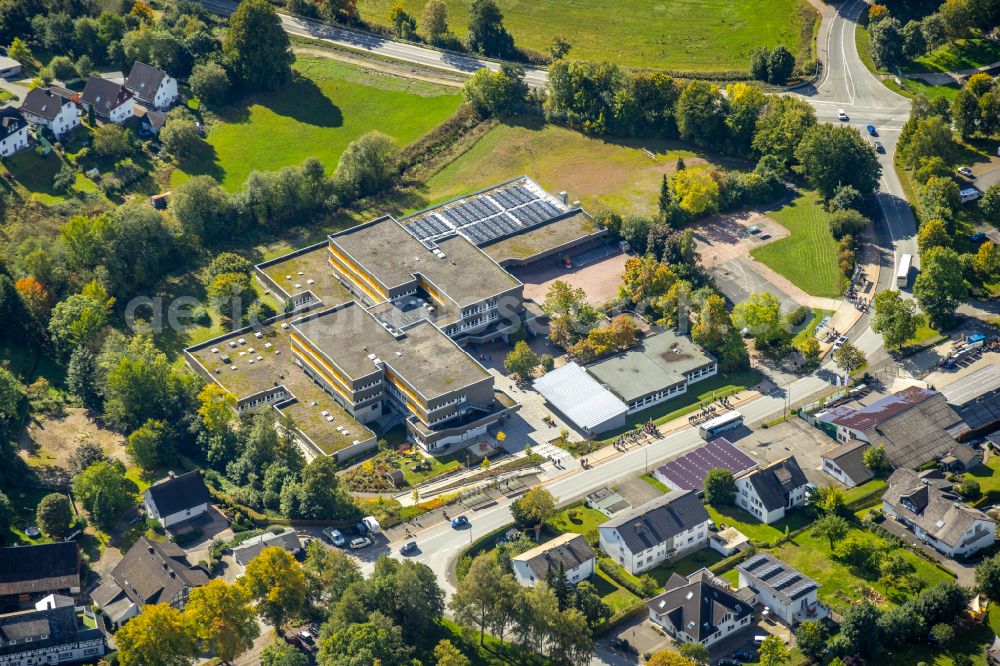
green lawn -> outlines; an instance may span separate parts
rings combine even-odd
[[[580,503],[565,508],[547,523],[548,527],[559,533],[570,532],[585,535],[609,519],[606,515],[595,509],[587,507]]]
[[[759,521],[756,517],[742,509],[734,506],[729,506],[718,508],[705,503],[706,509],[716,526],[721,530],[723,526],[736,528],[753,541],[772,542],[785,534],[786,527],[790,532],[801,528],[809,523],[809,519],[803,510],[792,511],[781,520],[769,525]]]
[[[793,347],[798,347],[803,343],[805,339],[813,335],[816,328],[824,317],[832,315],[832,311],[819,308],[812,308],[804,323],[799,326],[797,331],[793,330],[794,336],[791,343]]]
[[[904,72],[950,72],[976,68],[1000,61],[1000,44],[991,40],[983,38],[957,39],[939,47],[933,51],[918,58],[902,68]]]
[[[697,410],[700,407],[724,396],[728,396],[756,385],[761,379],[761,375],[754,370],[747,370],[720,374],[692,385],[688,392],[680,396],[631,415],[627,419],[627,424],[625,428],[608,432],[602,442],[611,442],[619,435],[632,429],[637,425],[652,419],[657,426]]]
[[[843,277],[839,269],[837,255],[837,244],[830,231],[828,223],[829,215],[823,208],[818,194],[808,191],[781,208],[767,214],[789,230],[789,236],[752,250],[752,256],[790,280],[810,295],[826,297],[838,297],[842,292]]]
[[[978,481],[982,494],[981,498],[974,503],[978,506],[986,506],[1000,501],[1000,457],[991,457],[985,465],[979,465],[972,469],[967,474]]]
[[[865,483],[845,491],[845,503],[849,504],[865,497],[874,496],[874,493],[886,487],[887,483],[885,479],[873,479]]]
[[[670,492],[670,488],[668,486],[652,476],[651,474],[643,474],[640,478],[644,481],[650,485],[663,493],[667,493]]]
[[[901,87],[896,85],[894,80],[889,79],[885,81],[887,86],[895,91],[910,97],[918,95],[923,95],[932,99],[939,97],[943,97],[950,101],[956,97],[960,89],[957,84],[943,85],[931,85],[919,79],[901,79],[903,85]]]
[[[785,45],[803,61],[812,55],[813,23],[817,14],[804,0],[769,0],[765,2],[750,0],[636,0],[611,5],[595,0],[501,0],[499,4],[504,20],[517,45],[546,52],[557,34],[574,44],[569,57],[592,61],[609,60],[625,66],[696,72],[713,72],[748,69],[750,50],[759,45]],[[467,36],[469,0],[446,0],[450,29],[463,39]],[[394,0],[359,0],[358,5],[362,19],[386,25]],[[411,15],[419,17],[424,0],[402,0],[402,4]]]
[[[674,572],[685,577],[703,568],[707,568],[723,559],[722,555],[713,549],[706,547],[676,560],[666,562],[647,572],[659,583],[662,587]]]
[[[321,57],[299,56],[294,69],[302,76],[278,90],[252,97],[249,103],[223,112],[220,123],[211,127],[208,138],[208,149],[181,164],[170,179],[174,185],[195,174],[208,174],[220,180],[228,190],[237,190],[252,170],[275,170],[287,165],[298,165],[309,156],[318,157],[332,172],[342,152],[350,142],[371,130],[378,130],[392,137],[402,146],[413,143],[456,111],[462,96],[453,88],[381,74]]]
[[[904,344],[904,348],[911,347],[918,347],[932,342],[941,338],[945,335],[931,327],[928,317],[924,314],[917,314],[918,326],[915,335]]]
[[[65,201],[68,197],[66,192],[56,190],[53,186],[53,179],[63,165],[60,159],[53,151],[44,157],[33,150],[26,150],[4,159],[4,166],[14,179],[32,196],[44,204],[51,204]],[[71,194],[99,193],[97,186],[78,173]]]

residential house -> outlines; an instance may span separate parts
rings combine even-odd
[[[183,550],[175,544],[153,541],[141,536],[91,596],[93,603],[101,609],[115,627],[120,627],[123,623],[139,614],[146,604],[166,603],[180,610],[185,606],[191,589],[209,583],[209,576],[205,570],[189,562]]]
[[[302,543],[294,531],[289,530],[278,534],[268,532],[251,538],[232,548],[233,556],[237,563],[244,567],[252,560],[260,554],[263,549],[270,547],[278,547],[283,548],[296,556],[302,553],[303,549]]]
[[[995,543],[996,523],[986,514],[963,503],[946,497],[944,492],[929,485],[913,470],[900,467],[889,477],[888,486],[883,496],[883,511],[911,531],[920,539],[948,557],[966,557]]]
[[[123,85],[100,77],[90,76],[80,98],[81,103],[88,111],[92,109],[96,117],[104,121],[121,124],[134,116],[135,99],[133,93]]]
[[[818,601],[817,596],[819,584],[768,553],[762,551],[737,565],[739,588],[749,587],[756,595],[757,603],[766,606],[770,614],[789,626],[794,626],[805,620],[815,620],[824,619],[830,610]]]
[[[866,467],[863,461],[864,452],[868,449],[869,444],[862,440],[852,440],[827,451],[821,457],[823,471],[829,474],[848,487],[859,485],[873,478],[871,470]]]
[[[73,595],[81,593],[81,585],[79,545],[73,541],[46,544],[0,548],[0,607],[20,607],[41,597],[54,593]]]
[[[686,577],[673,573],[667,582],[663,593],[647,602],[650,620],[662,627],[672,638],[682,643],[696,642],[709,647],[752,623],[755,597],[750,589],[734,591],[724,581],[703,568]]]
[[[136,108],[136,116],[139,120],[140,134],[148,136],[158,136],[159,132],[166,123],[166,115],[162,112],[148,109],[138,106]]]
[[[533,587],[540,581],[545,581],[549,571],[557,572],[562,568],[568,582],[575,585],[593,575],[595,566],[595,553],[582,535],[571,533],[566,533],[514,557],[511,561],[515,578],[522,586]]]
[[[172,105],[179,97],[177,81],[162,70],[144,63],[136,61],[124,83],[125,88],[132,92],[138,102],[147,108],[156,109],[165,109]]]
[[[601,549],[631,573],[636,574],[649,570],[664,561],[706,546],[711,518],[695,492],[675,490],[642,505],[623,512],[598,527]]]
[[[587,495],[585,499],[585,506],[596,510],[609,517],[613,517],[618,513],[632,507],[621,495],[610,489],[605,487]]]
[[[830,424],[836,428],[836,438],[841,444],[856,440],[884,446],[887,458],[893,466],[914,468],[943,456],[955,446],[955,437],[968,430],[961,418],[947,402],[943,394],[919,387],[909,387],[860,409],[839,408],[839,414],[831,419]]]
[[[0,616],[0,663],[4,666],[28,666],[86,662],[93,664],[106,653],[106,642],[103,634],[99,629],[86,627],[77,613],[72,599],[57,596],[51,603],[32,609]]]
[[[947,455],[941,458],[940,462],[943,467],[950,472],[959,473],[967,471],[982,463],[981,462],[981,453],[977,450],[965,444],[957,444]]]
[[[81,125],[78,106],[71,97],[51,88],[34,88],[27,93],[20,106],[21,111],[29,122],[37,126],[47,127],[57,137],[61,137]]]
[[[144,494],[144,505],[148,516],[156,520],[166,529],[207,514],[210,497],[200,471],[195,470],[179,476],[171,476],[166,480],[150,487]]]
[[[11,107],[0,108],[0,157],[7,157],[29,146],[28,123],[20,111]]]
[[[737,494],[736,504],[749,512],[765,523],[769,524],[782,519],[788,510],[804,505],[808,481],[794,457],[792,456],[736,479]]]

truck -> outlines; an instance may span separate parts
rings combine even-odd
[[[912,263],[912,256],[909,254],[903,254],[900,259],[899,265],[897,270],[896,277],[897,287],[903,288],[908,285],[910,268]]]

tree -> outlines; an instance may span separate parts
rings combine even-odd
[[[988,188],[979,202],[979,208],[985,218],[994,224],[1000,226],[1000,184],[994,184]]]
[[[190,664],[196,652],[196,640],[193,627],[179,610],[165,603],[144,605],[141,613],[126,624],[115,634],[118,661],[121,666],[179,666]]]
[[[1000,555],[995,555],[983,559],[975,568],[975,577],[977,586],[979,590],[991,599],[995,599],[1000,598]]]
[[[530,526],[538,526],[550,520],[556,513],[555,499],[550,492],[541,486],[536,486],[527,492],[511,506],[512,514],[517,522]]]
[[[954,628],[950,624],[942,623],[938,623],[931,627],[930,633],[940,644],[946,644],[953,640],[955,636]]]
[[[470,9],[470,16],[468,44],[470,50],[487,56],[499,58],[508,58],[514,53],[514,40],[503,25],[503,16],[494,0],[473,0]]]
[[[240,586],[227,583],[221,579],[213,579],[207,585],[192,588],[184,613],[194,629],[194,633],[202,651],[215,655],[224,662],[230,662],[237,656],[251,648],[260,631],[246,592]]]
[[[983,283],[989,284],[997,281],[1000,277],[1000,247],[992,241],[987,241],[982,243],[973,258],[973,266],[976,273]]]
[[[551,628],[551,645],[549,649],[549,656],[553,663],[559,666],[570,666],[589,663],[593,655],[594,647],[590,631],[585,618],[581,612],[573,607],[560,612],[553,617]]]
[[[460,580],[450,602],[456,621],[462,624],[479,628],[481,645],[485,645],[485,633],[487,626],[491,625],[496,612],[495,606],[496,592],[500,585],[500,579],[503,574],[495,558],[485,554],[475,557],[466,576]]]
[[[68,462],[68,466],[69,470],[73,476],[78,476],[85,470],[95,463],[107,461],[109,460],[99,445],[88,440],[81,443],[77,448],[70,456]]]
[[[828,539],[831,550],[833,550],[835,544],[844,538],[848,533],[850,529],[849,523],[841,516],[834,514],[825,514],[814,522],[812,532],[813,536],[824,537]]]
[[[885,647],[892,649],[907,646],[912,640],[925,638],[927,630],[923,619],[913,608],[909,602],[901,606],[891,606],[882,611],[878,620],[878,630]]]
[[[913,294],[921,308],[931,319],[932,323],[940,327],[948,324],[960,303],[966,298],[968,291],[964,278],[962,264],[957,253],[950,248],[934,248],[922,257],[921,271],[914,282]]]
[[[913,115],[907,122],[900,136],[898,147],[900,159],[905,166],[912,168],[917,167],[922,159],[937,157],[949,163],[954,160],[958,152],[958,145],[954,138],[952,131],[946,120],[938,115],[923,117]]]
[[[728,110],[727,103],[718,86],[704,81],[692,80],[685,85],[678,98],[675,111],[675,117],[681,138],[702,146],[718,147],[725,136],[725,120]]]
[[[960,483],[958,487],[958,491],[961,496],[967,500],[976,500],[981,494],[981,488],[979,483],[975,478],[969,477],[965,477]]]
[[[928,47],[921,22],[914,20],[910,20],[902,28],[902,37],[903,43],[902,48],[904,56],[911,60],[925,54]]]
[[[817,366],[820,360],[820,347],[819,342],[814,336],[810,335],[805,338],[799,345],[799,349],[803,356],[804,363],[809,366]]]
[[[718,183],[712,176],[712,172],[707,169],[686,169],[681,171],[677,171],[671,179],[672,189],[678,200],[679,207],[688,214],[695,217],[718,211],[721,190]]]
[[[149,419],[161,418],[165,420],[172,415],[172,407],[176,406],[183,392],[166,356],[157,350],[149,336],[138,335],[125,342],[110,335],[106,340],[97,362],[105,376],[103,389],[105,417],[113,427],[125,430],[135,429]]]
[[[704,495],[706,502],[718,508],[719,507],[733,504],[737,492],[734,477],[732,471],[726,468],[716,468],[708,471],[705,477],[704,486]]]
[[[109,532],[114,526],[119,515],[127,508],[135,504],[135,484],[126,478],[124,465],[117,461],[100,461],[90,466],[72,480],[73,490],[77,498],[90,514],[93,521],[102,531]]]
[[[908,299],[904,299],[899,291],[887,290],[877,294],[874,299],[874,313],[871,324],[873,331],[882,335],[885,344],[888,349],[900,349],[906,342],[914,337],[916,333],[918,323],[914,302]]]
[[[869,221],[868,218],[856,210],[851,209],[845,210],[836,210],[830,215],[829,222],[831,232],[835,239],[839,240],[847,236],[857,236],[863,232]]]
[[[943,220],[948,226],[952,226],[960,206],[960,193],[957,183],[949,177],[933,176],[918,190],[918,197],[917,208],[922,220],[939,219]]]
[[[179,109],[167,113],[167,122],[160,131],[159,138],[165,150],[177,159],[181,160],[197,152],[204,142],[194,118],[188,113]]]
[[[759,657],[759,662],[761,666],[779,666],[787,662],[791,657],[791,653],[779,636],[775,635],[768,635],[758,649]]]
[[[947,229],[945,222],[939,218],[932,218],[921,224],[918,233],[918,248],[921,255],[925,254],[931,249],[937,247],[950,247],[953,241]]]
[[[891,464],[887,457],[884,446],[880,445],[870,446],[863,452],[863,464],[877,476],[884,476],[891,468]]]
[[[257,614],[280,630],[287,620],[303,610],[306,597],[306,583],[303,571],[292,555],[281,547],[267,547],[249,563],[243,576],[239,580],[239,584],[246,593],[257,605]]]
[[[351,197],[363,197],[380,191],[390,184],[395,175],[397,151],[395,142],[388,136],[373,130],[360,137],[349,144],[339,159],[336,172],[336,179],[341,188]]]
[[[755,133],[751,144],[754,152],[762,157],[772,156],[778,159],[783,167],[794,161],[796,149],[808,130],[816,125],[815,110],[805,101],[794,97],[773,95],[768,97],[766,107],[758,119]]]
[[[770,53],[770,49],[766,46],[761,45],[756,47],[751,51],[750,58],[749,72],[752,79],[762,81],[768,81],[768,68]]]
[[[442,639],[436,646],[434,650],[433,655],[437,661],[437,666],[470,666],[470,660],[464,655],[452,644],[450,640]]]
[[[809,659],[813,662],[821,663],[826,650],[826,641],[828,634],[826,628],[821,622],[813,620],[806,620],[799,624],[795,631],[796,643],[800,651]]]
[[[527,95],[528,87],[524,80],[524,69],[518,65],[504,64],[497,72],[484,67],[475,72],[463,86],[463,93],[466,101],[482,117],[507,115],[515,112]]]
[[[201,175],[192,177],[173,189],[173,193],[169,201],[169,211],[186,233],[194,239],[209,245],[231,233],[236,216],[236,209],[233,198],[210,176]],[[211,277],[226,272],[237,272],[250,273],[252,268],[247,270],[210,270]],[[218,256],[237,256],[230,253],[223,253]],[[217,264],[213,259],[212,266]],[[240,256],[241,261],[247,261]]]
[[[406,12],[401,2],[397,2],[391,7],[389,18],[389,22],[397,36],[403,39],[412,39],[416,34],[416,19]]]
[[[30,67],[34,59],[33,55],[25,42],[18,37],[15,37],[9,47],[8,52],[9,57],[21,63]]]
[[[400,628],[394,625],[388,617],[378,611],[371,613],[366,622],[348,624],[321,640],[317,662],[323,666],[369,666],[375,664],[391,665],[396,664],[402,665],[411,663],[410,658],[413,648],[407,645],[403,639]]]
[[[864,599],[859,603],[853,604],[844,612],[841,624],[841,633],[848,639],[855,650],[863,656],[869,656],[875,653],[878,649],[880,637],[878,626],[879,612],[877,607],[870,600]]]
[[[839,186],[850,185],[863,194],[872,193],[878,186],[881,170],[874,148],[853,128],[824,124],[809,127],[795,151],[795,156],[802,166],[802,172],[807,181],[826,198],[833,196]]]
[[[309,666],[310,662],[309,657],[298,649],[282,640],[279,640],[265,647],[261,654],[261,666]]]
[[[553,61],[557,61],[563,58],[568,54],[572,47],[572,43],[567,40],[560,35],[556,35],[553,39],[552,44],[549,49],[549,55]]]
[[[167,423],[161,420],[150,419],[129,435],[126,447],[127,454],[138,467],[147,472],[154,470],[166,464],[172,459],[176,438],[176,433]]]
[[[267,0],[242,0],[230,18],[222,48],[223,60],[229,72],[232,83],[244,93],[273,90],[288,82],[292,76],[291,64],[294,60],[288,37],[274,8]]]
[[[425,4],[421,14],[420,25],[424,34],[432,44],[448,33],[447,14],[447,7],[443,0],[430,0]]]
[[[209,383],[199,393],[197,397],[200,404],[198,412],[207,431],[212,434],[217,435],[224,433],[229,423],[233,418],[237,401],[236,396],[217,384]]]
[[[653,655],[650,659],[646,661],[647,666],[697,666],[694,662],[679,653],[669,649],[665,649]]]
[[[116,160],[126,156],[132,152],[133,148],[131,133],[124,126],[112,123],[107,123],[94,130],[92,138],[92,148],[97,154],[110,159]]]
[[[780,301],[773,295],[767,292],[752,293],[746,300],[736,305],[732,313],[733,320],[739,328],[748,328],[757,340],[765,344],[769,344],[779,339],[784,333],[782,326],[781,308]]]
[[[44,326],[50,311],[52,296],[48,289],[37,279],[31,276],[26,276],[17,280],[15,284],[15,290],[26,310],[36,322]]]
[[[834,211],[859,210],[863,204],[863,198],[860,192],[850,185],[844,185],[837,188],[829,203],[830,210]]]
[[[887,69],[896,65],[902,60],[904,41],[901,24],[897,19],[889,18],[872,25],[869,30],[870,42],[870,54],[876,66],[882,69]]]
[[[256,298],[256,293],[253,288],[250,276],[240,273],[223,273],[216,276],[208,286],[207,296],[218,311],[224,316],[233,321],[240,321],[249,304]]]
[[[52,493],[43,497],[36,510],[36,520],[41,531],[47,536],[54,539],[59,539],[67,534],[73,522],[73,511],[68,497],[61,493]]]
[[[507,372],[517,376],[521,380],[527,379],[538,366],[540,362],[538,355],[534,353],[528,344],[523,340],[516,343],[514,349],[507,354],[504,361],[504,368]]]
[[[845,342],[833,353],[833,359],[836,365],[843,371],[848,374],[852,374],[863,367],[867,364],[867,360],[862,351],[850,343]]]
[[[5,493],[0,490],[0,544],[5,543],[11,527],[17,517],[17,512]]]
[[[114,303],[114,298],[107,298],[104,291],[104,298],[95,298],[82,294],[74,294],[59,302],[52,311],[48,326],[49,335],[55,348],[64,355],[81,346],[94,346],[108,322],[110,307]]]
[[[912,600],[914,611],[922,617],[929,626],[942,622],[951,622],[961,613],[967,602],[966,592],[959,586],[952,582],[942,582],[924,590],[918,597]]]
[[[710,663],[710,654],[707,647],[700,643],[689,642],[681,644],[678,651],[684,657],[697,666],[708,666]]]
[[[793,54],[783,45],[777,45],[771,52],[768,58],[768,81],[774,84],[780,85],[784,85],[791,76],[795,66],[795,59]]]

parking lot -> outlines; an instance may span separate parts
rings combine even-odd
[[[731,442],[757,460],[761,467],[790,456],[794,456],[808,479],[813,483],[829,485],[833,479],[821,471],[821,453],[838,445],[836,441],[798,417],[793,416],[784,422],[766,429],[743,429],[725,435]]]
[[[622,253],[616,253],[604,258],[589,261],[580,267],[567,268],[553,261],[545,260],[524,268],[515,268],[510,272],[524,284],[524,296],[540,304],[544,301],[550,286],[557,280],[565,281],[575,288],[582,288],[586,294],[588,302],[592,305],[597,306],[612,300],[617,294],[619,285],[624,275],[625,263],[630,256]]]

